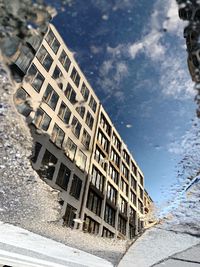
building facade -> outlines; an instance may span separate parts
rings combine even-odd
[[[14,99],[18,111],[24,115],[30,127],[35,144],[33,153],[32,162],[34,168],[45,181],[52,187],[61,191],[61,200],[64,225],[74,228],[80,228],[85,231],[107,237],[132,238],[143,228],[143,223],[140,219],[144,211],[144,176],[113,124],[75,60],[72,54],[53,25],[50,25],[43,38],[37,36],[28,39],[26,48],[21,49],[13,61],[11,68],[17,79],[22,80],[22,85],[15,94]]]

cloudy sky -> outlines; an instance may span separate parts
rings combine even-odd
[[[182,34],[184,26],[177,16],[177,8],[175,0],[139,0],[66,0],[65,11],[60,11],[54,22],[68,46],[74,53],[75,57],[125,142],[143,171],[145,175],[146,188],[154,200],[160,202],[169,195],[169,190],[176,181],[177,177],[177,164],[184,155],[185,139],[194,123],[195,111],[194,96],[195,92],[187,68],[185,41]],[[63,8],[57,3],[57,8],[61,10]],[[55,4],[54,0],[49,1]]]

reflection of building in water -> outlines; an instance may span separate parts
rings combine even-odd
[[[32,158],[33,167],[48,184],[61,191],[64,225],[71,227],[80,228],[88,232],[108,237],[133,238],[143,227],[143,223],[140,219],[144,208],[144,178],[142,173],[101,104],[99,100],[74,59],[72,54],[66,46],[53,25],[52,24],[38,47],[37,41],[28,42],[27,46],[31,56],[31,60],[18,58],[12,68],[18,79],[24,75],[22,86],[16,93],[15,100],[18,110],[27,117],[35,142],[34,156]]]
[[[153,201],[146,190],[144,192],[144,228],[148,228],[156,224],[157,220],[156,222],[155,213],[154,215],[155,210],[153,209],[155,209]]]

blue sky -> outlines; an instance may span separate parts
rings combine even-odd
[[[153,199],[160,203],[169,196],[171,187],[176,181],[176,167],[184,152],[185,139],[193,124],[192,120],[195,116],[194,89],[187,69],[185,41],[182,34],[184,25],[178,18],[175,0],[139,0],[66,0],[65,11],[59,12],[54,22],[61,34],[67,45],[72,51],[82,70],[97,94],[129,149],[145,174],[146,187]],[[55,1],[47,1],[51,3],[55,5]],[[57,1],[57,9],[61,8]]]

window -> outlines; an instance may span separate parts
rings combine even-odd
[[[137,169],[136,165],[132,162],[131,163],[131,169],[132,171],[135,175],[137,178]]]
[[[44,46],[42,45],[37,54],[37,57],[40,62],[47,71],[49,71],[50,68],[53,62],[53,59],[52,58],[48,53]]]
[[[133,226],[129,224],[129,238],[132,239],[135,237],[135,226]]]
[[[67,124],[68,124],[71,116],[71,112],[70,110],[64,102],[62,102],[60,106],[60,108],[58,114],[59,118],[64,122]]]
[[[72,131],[77,138],[79,138],[80,134],[81,128],[82,127],[80,123],[76,117],[73,117],[72,124],[71,122],[72,127]]]
[[[94,119],[90,113],[91,112],[87,112],[86,121],[86,123],[91,130],[92,130],[94,121]]]
[[[98,223],[89,217],[87,216],[85,216],[84,224],[83,229],[86,232],[94,234],[98,234],[99,232],[99,223]]]
[[[85,171],[86,164],[87,158],[85,154],[80,150],[79,149],[78,154],[76,160],[76,165],[83,171]]]
[[[108,228],[103,227],[102,237],[110,238],[114,238],[114,233],[113,233],[107,229]]]
[[[138,201],[138,209],[143,215],[143,205],[141,201],[139,199]]]
[[[137,182],[135,178],[131,175],[131,187],[133,187],[136,191],[137,187]]]
[[[51,135],[51,139],[58,147],[62,147],[63,142],[65,135],[64,131],[56,124],[55,124]]]
[[[27,117],[31,113],[32,109],[30,103],[29,105],[28,101],[30,97],[23,88],[19,88],[16,92],[14,96],[14,102],[17,108],[18,112]]]
[[[49,31],[46,37],[45,38],[45,39],[54,52],[56,54],[60,46],[60,43],[59,43],[51,29],[49,29]]]
[[[130,223],[134,224],[135,226],[136,222],[136,212],[131,206],[130,209],[130,215],[129,219]]]
[[[63,84],[62,84],[61,80],[58,79],[61,78],[63,75],[59,68],[57,67],[59,66],[56,66],[52,75],[52,78],[56,80],[58,86],[62,89],[63,88]]]
[[[112,208],[107,204],[106,203],[104,217],[105,222],[114,227],[115,227],[115,210]]]
[[[105,179],[101,172],[94,166],[93,166],[91,179],[91,183],[99,190],[102,192],[103,192],[104,184],[104,179]]]
[[[119,174],[115,168],[110,164],[109,167],[109,175],[114,182],[118,185],[119,175]]]
[[[82,138],[82,141],[81,141],[84,146],[88,149],[89,149],[89,148],[91,137],[84,128]]]
[[[65,93],[65,95],[69,101],[73,104],[77,103],[76,102],[76,94],[74,90],[70,84],[68,83],[67,87],[64,93]]]
[[[95,114],[96,111],[97,105],[97,104],[93,96],[90,97],[89,105]]]
[[[85,83],[83,83],[81,89],[81,93],[85,101],[87,101],[89,96],[89,90],[86,86]]]
[[[81,189],[82,185],[82,181],[79,177],[74,174],[73,177],[72,184],[70,190],[70,195],[71,195],[77,199],[81,198],[80,197]]]
[[[102,199],[96,194],[91,190],[90,190],[88,194],[87,204],[87,208],[97,215],[100,216],[101,214],[101,207]]]
[[[130,158],[128,154],[125,150],[123,150],[122,155],[123,159],[125,160],[128,165],[129,165]]]
[[[120,158],[118,154],[117,154],[113,148],[111,149],[111,153],[110,157],[113,162],[114,162],[117,167],[119,167],[120,162]]]
[[[126,235],[126,220],[120,216],[118,218],[118,228],[119,232],[123,234],[124,235]]]
[[[74,67],[71,74],[71,78],[77,87],[79,86],[80,80],[80,76],[75,68],[76,67]]]
[[[66,210],[65,214],[63,218],[64,222],[63,225],[68,227],[73,228],[74,226],[74,220],[76,217],[77,210],[73,207],[71,205],[67,204]]]
[[[28,72],[28,81],[34,89],[38,92],[40,92],[42,86],[45,79],[44,77],[38,70],[34,64],[32,64]]]
[[[85,112],[85,107],[81,106],[77,107],[76,106],[76,110],[81,117],[82,118],[84,118]]]
[[[36,111],[35,116],[33,122],[35,125],[37,127],[45,131],[47,131],[50,123],[51,119],[46,113],[45,111],[40,108]]]
[[[94,157],[95,159],[104,170],[106,171],[107,166],[106,168],[106,162],[107,162],[104,155],[98,147],[96,147],[95,153]]]
[[[56,181],[57,186],[58,185],[65,190],[67,190],[68,184],[70,177],[71,172],[65,165],[61,163],[60,167]]]
[[[58,95],[51,86],[51,85],[48,84],[48,85],[43,96],[43,100],[54,110],[55,110],[59,97]]]
[[[140,184],[143,186],[144,184],[144,180],[143,176],[139,173]]]
[[[65,152],[68,157],[73,161],[74,159],[77,147],[73,141],[69,138],[68,138],[66,143]]]
[[[108,152],[109,142],[107,138],[105,136],[100,129],[99,129],[97,138],[98,142],[105,151]]]
[[[121,178],[120,188],[125,195],[128,196],[128,185],[122,177]]]
[[[59,60],[67,72],[68,72],[69,68],[71,64],[71,62],[65,51],[63,50],[59,58]]]
[[[42,145],[38,142],[36,142],[34,147],[34,151],[33,156],[31,159],[33,163],[36,163],[38,156],[42,147]]]
[[[121,167],[121,171],[125,178],[128,180],[129,176],[129,172],[127,167],[122,163]]]
[[[111,127],[103,114],[101,112],[100,123],[102,127],[109,136],[110,136],[111,132]]]
[[[130,191],[130,199],[132,203],[136,206],[136,202],[137,200],[136,195],[131,189]]]
[[[117,137],[115,133],[113,133],[113,135],[112,139],[114,146],[118,149],[119,153],[121,149],[121,143]]]
[[[115,206],[116,204],[117,196],[117,192],[115,188],[109,183],[107,185],[107,197]]]
[[[57,158],[47,150],[46,150],[42,160],[41,165],[42,165],[39,171],[38,171],[40,175],[44,178],[46,178],[50,180],[54,179],[53,178],[54,173],[55,169],[55,166],[57,162]]]
[[[143,199],[143,190],[140,186],[139,189],[140,198]]]
[[[127,215],[127,203],[124,198],[120,196],[120,202],[119,206],[120,212],[124,214],[125,215]]]

